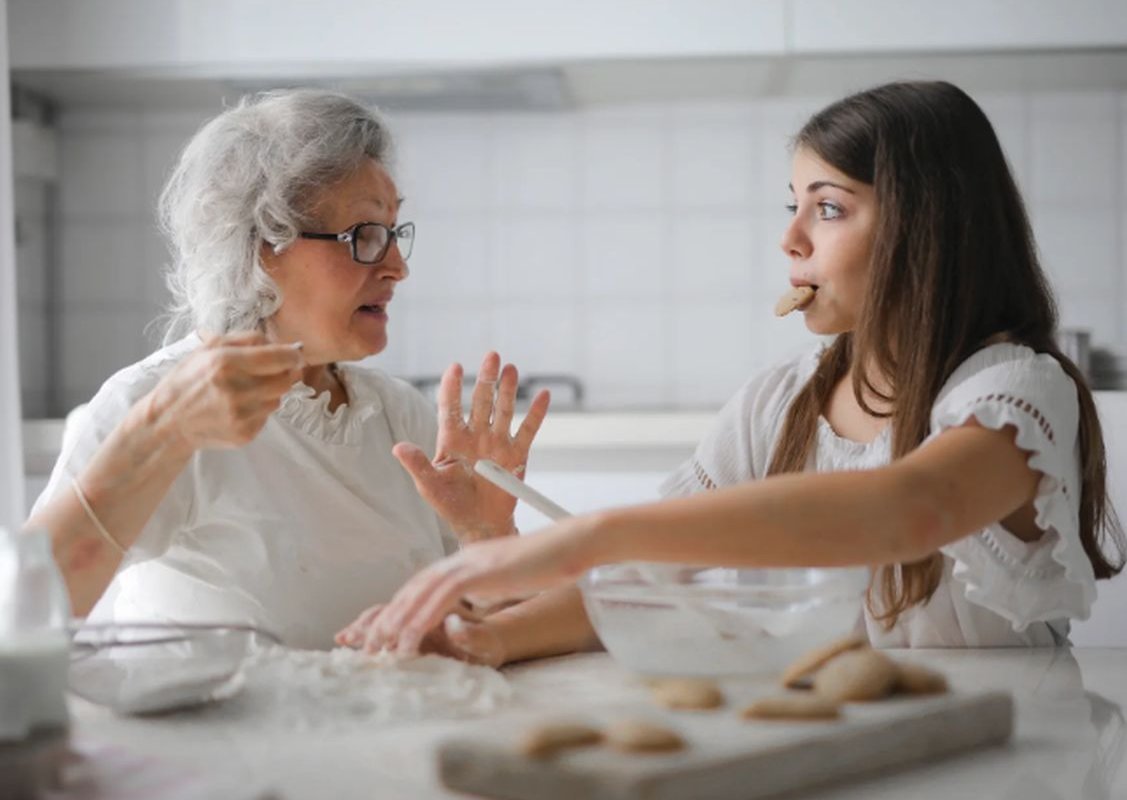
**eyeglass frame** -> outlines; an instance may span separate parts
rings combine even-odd
[[[393,243],[397,244],[403,230],[409,228],[412,242],[412,251],[415,228],[415,222],[405,222],[393,228],[383,223],[371,221],[358,222],[341,233],[309,232],[299,232],[298,236],[305,239],[335,241],[349,244],[351,257],[354,262],[367,266],[375,266],[381,263],[386,257]],[[356,233],[359,228],[370,225],[382,228],[387,232],[387,239],[383,247],[374,260],[366,261],[358,258]],[[411,250],[404,258],[404,262],[409,259]]]

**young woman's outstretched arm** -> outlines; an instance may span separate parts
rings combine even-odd
[[[1016,447],[1013,429],[992,430],[973,423],[946,431],[910,455],[884,468],[849,472],[784,475],[688,497],[573,518],[534,535],[474,545],[419,572],[366,627],[365,638],[370,648],[396,643],[400,651],[411,651],[463,596],[490,598],[548,588],[576,580],[584,571],[600,564],[634,560],[757,567],[871,565],[915,561],[998,520],[1019,519],[1035,495],[1041,474],[1027,466],[1028,454]],[[1037,530],[1027,528],[1014,534],[1034,539]]]

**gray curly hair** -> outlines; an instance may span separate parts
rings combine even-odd
[[[260,247],[265,240],[279,252],[293,243],[304,226],[317,222],[310,217],[321,190],[350,175],[368,156],[388,166],[391,158],[391,139],[381,115],[345,95],[325,90],[296,89],[271,91],[248,96],[204,125],[186,146],[159,199],[160,228],[170,242],[173,260],[166,279],[173,296],[165,336],[166,343],[193,330],[221,333],[256,328],[282,304],[279,289],[261,266]]]

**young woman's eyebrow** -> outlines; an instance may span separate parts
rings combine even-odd
[[[807,187],[807,194],[826,187],[836,188],[851,194],[855,194],[855,191],[843,185],[835,183],[831,181],[822,180],[810,183]],[[793,184],[788,183],[788,187],[793,194],[794,191]]]

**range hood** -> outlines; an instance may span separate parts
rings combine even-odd
[[[711,0],[706,4],[675,0],[576,0],[530,3],[525,0],[429,0],[425,3],[392,3],[375,0],[322,0],[315,9],[305,0],[33,0],[8,0],[10,67],[15,83],[68,106],[210,108],[260,88],[299,85],[333,86],[393,110],[545,110],[635,102],[791,95],[832,96],[891,79],[943,77],[975,91],[1046,91],[1127,87],[1127,5],[1120,0],[1092,0],[1070,4],[1055,0],[815,0]]]
[[[68,108],[215,109],[253,91],[302,85],[339,89],[385,109],[396,111],[549,111],[617,104],[785,96],[834,96],[893,79],[948,79],[974,92],[1099,90],[1127,88],[1127,50],[1033,52],[974,52],[931,54],[830,55],[593,61],[525,68],[397,71],[393,74],[302,75],[286,74],[259,77],[205,78],[169,73],[156,74],[125,70],[12,70],[12,83]]]

